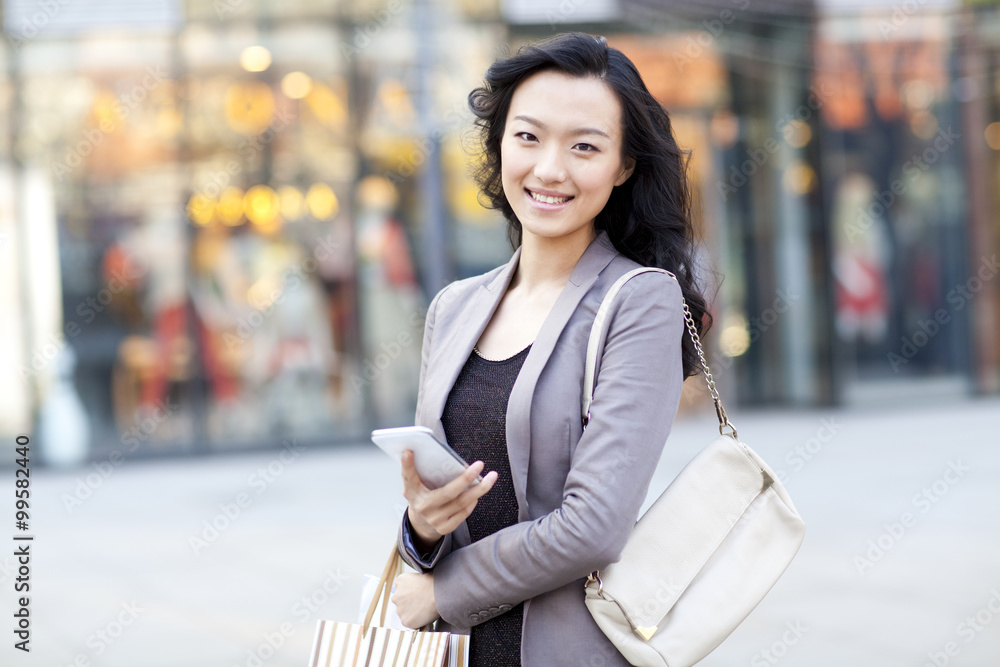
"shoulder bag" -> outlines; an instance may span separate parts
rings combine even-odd
[[[590,575],[585,584],[586,604],[598,625],[633,666],[685,667],[696,663],[717,647],[760,602],[788,566],[804,538],[805,525],[784,488],[769,466],[747,445],[739,441],[735,427],[729,421],[708,366],[691,312],[685,301],[683,308],[686,327],[697,350],[719,420],[720,435],[695,456],[637,522],[618,561]],[[659,268],[643,267],[623,275],[608,291],[595,318],[588,346],[582,412],[585,429],[593,396],[598,348],[606,333],[611,305],[620,288],[637,273],[655,271],[674,275]]]

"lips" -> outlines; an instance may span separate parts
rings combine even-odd
[[[574,198],[571,196],[563,196],[544,194],[526,189],[526,191],[531,198],[536,201],[541,203],[555,205],[563,204]]]

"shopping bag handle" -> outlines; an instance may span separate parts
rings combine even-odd
[[[397,546],[393,544],[393,548],[376,588],[364,620],[363,634],[367,634],[368,629],[374,616],[380,597],[382,598],[382,605],[379,624],[384,626],[392,586],[397,576],[402,573],[403,565]]]

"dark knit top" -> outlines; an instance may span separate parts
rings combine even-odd
[[[482,497],[467,520],[471,541],[476,541],[518,521],[518,508],[507,451],[506,430],[506,411],[511,391],[531,345],[512,357],[497,361],[484,359],[476,351],[468,359],[448,397],[442,417],[442,422],[447,440],[451,447],[470,464],[479,459],[485,463],[484,472],[497,471],[498,478],[492,489]],[[507,612],[472,627],[470,645],[470,667],[495,667],[520,666],[520,656],[523,610],[522,602]]]

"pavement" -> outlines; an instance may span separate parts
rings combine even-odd
[[[16,638],[6,629],[0,664],[57,667],[305,667],[317,619],[356,619],[364,574],[379,574],[391,548],[404,504],[396,464],[370,444],[335,448],[297,449],[177,460],[101,462],[71,471],[35,470],[32,475],[30,654],[13,649]],[[1000,666],[1000,399],[928,401],[911,407],[737,412],[732,416],[743,438],[781,475],[809,530],[801,551],[762,605],[701,665],[710,666]],[[710,414],[679,418],[652,483],[650,501],[715,431]],[[13,539],[0,557],[3,616],[12,622],[16,570]],[[13,487],[10,468],[3,475]]]

